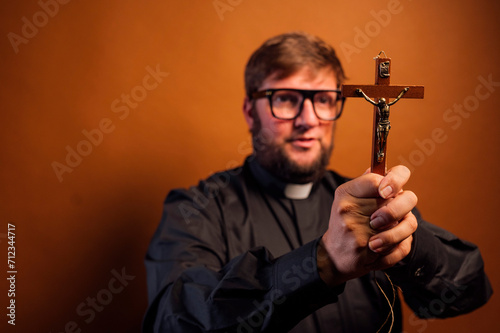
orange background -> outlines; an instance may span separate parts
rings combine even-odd
[[[16,332],[137,332],[147,304],[143,258],[150,238],[160,219],[164,196],[171,188],[192,185],[212,172],[241,163],[249,149],[250,137],[241,113],[243,90],[243,68],[251,52],[270,36],[292,30],[304,30],[320,36],[336,47],[351,83],[372,83],[374,78],[374,57],[382,49],[393,59],[392,83],[425,84],[425,100],[402,100],[392,108],[388,155],[390,166],[406,160],[414,175],[408,187],[417,193],[423,217],[479,245],[494,289],[500,290],[500,272],[498,266],[498,190],[500,183],[496,168],[499,162],[500,85],[480,88],[480,77],[500,83],[499,2],[484,0],[470,2],[417,0],[301,1],[226,0],[214,1],[71,1],[56,8],[52,0],[14,2],[3,1],[0,8],[1,137],[0,270],[7,276],[7,223],[16,224],[16,327],[7,326],[4,312],[9,301],[4,277],[0,286],[0,326]],[[337,127],[336,146],[331,167],[348,176],[357,176],[369,166],[372,107],[362,100],[349,100]],[[406,332],[491,332],[496,325],[500,303],[495,295],[486,306],[468,315],[446,320],[416,321],[404,310]],[[85,155],[57,177],[53,163],[66,164],[67,149],[80,149]],[[125,272],[130,279],[121,291],[111,295],[109,282],[116,292],[112,271]],[[107,303],[91,316],[77,314],[77,308],[89,310],[88,301],[98,296]],[[149,79],[147,67],[169,74],[156,81]],[[135,94],[127,113],[121,95]],[[94,144],[89,146],[83,131],[94,133]],[[466,103],[462,115],[449,110]],[[225,11],[218,13],[213,3],[226,4]],[[45,15],[40,2],[49,4]],[[107,133],[95,134],[101,125]]]

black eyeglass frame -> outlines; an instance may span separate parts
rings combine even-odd
[[[257,99],[267,97],[269,101],[270,106],[272,115],[276,118],[282,120],[293,120],[300,116],[303,110],[303,105],[306,99],[308,99],[311,101],[313,108],[315,114],[318,119],[326,121],[333,121],[338,119],[342,114],[345,101],[345,97],[341,96],[341,89],[329,90],[307,90],[287,88],[278,88],[276,89],[268,89],[255,92],[251,94],[251,99]],[[289,91],[298,92],[302,94],[303,98],[299,108],[299,112],[292,118],[284,118],[276,116],[273,110],[272,96],[278,91]],[[338,93],[337,100],[341,102],[340,105],[340,110],[336,116],[332,118],[325,118],[319,117],[315,109],[314,102],[314,96],[321,92],[334,92]]]

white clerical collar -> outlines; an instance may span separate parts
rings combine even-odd
[[[289,199],[304,199],[308,198],[311,192],[313,186],[313,182],[303,184],[291,183],[287,183],[277,178],[270,173],[266,170],[256,161],[252,159],[249,162],[250,168],[256,179],[260,183],[265,187],[273,192],[278,193]]]
[[[310,194],[313,184],[311,181],[310,183],[304,184],[300,184],[286,183],[283,192],[285,196],[286,197],[290,199],[304,199],[308,198],[309,194]]]

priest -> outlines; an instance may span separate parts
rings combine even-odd
[[[341,116],[344,102],[339,89],[346,77],[333,48],[320,39],[305,33],[293,32],[271,38],[252,54],[245,69],[246,96],[243,105],[243,114],[253,138],[253,151],[241,167],[216,173],[192,188],[172,190],[167,197],[161,222],[152,239],[146,258],[149,305],[143,324],[144,332],[394,332],[402,332],[401,306],[397,288],[401,289],[405,301],[420,318],[446,318],[473,311],[488,300],[492,292],[478,247],[423,219],[416,207],[417,195],[403,188],[411,174],[405,166],[394,166],[384,176],[367,171],[356,179],[348,179],[327,168],[334,145],[335,121]]]

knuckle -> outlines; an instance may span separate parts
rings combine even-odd
[[[401,260],[397,260],[396,255],[395,257],[393,252],[392,254],[385,256],[381,261],[381,263],[383,267],[383,269],[389,268],[393,266],[398,262]]]
[[[371,188],[375,189],[379,189],[378,188],[383,180],[383,176],[376,174],[372,173],[366,176],[370,177],[368,179]]]
[[[410,176],[410,171],[407,167],[402,165],[398,165],[390,169],[386,177],[387,177],[395,182],[402,183],[406,183]]]
[[[367,186],[373,189],[377,189],[383,179],[383,176],[374,173],[370,173],[357,178],[363,183]]]
[[[411,175],[411,172],[409,168],[403,165],[398,165],[393,168],[393,169],[398,176],[404,179],[408,179]]]
[[[365,250],[367,248],[368,244],[368,238],[364,236],[362,236],[358,234],[358,235],[355,236],[355,247],[359,249]]]
[[[418,202],[418,198],[416,194],[412,191],[408,190],[404,192],[407,194],[407,195],[410,201],[415,207]]]
[[[396,210],[392,205],[386,205],[384,211],[385,209],[385,213],[387,216],[387,218],[384,218],[392,221],[396,221],[400,219],[401,217]]]
[[[410,253],[411,247],[411,241],[409,242],[403,242],[399,244],[393,249],[390,253],[383,257],[382,262],[385,267],[388,268],[393,266],[402,260]]]
[[[337,203],[334,207],[335,212],[339,215],[348,215],[353,214],[357,212],[358,206],[355,204],[346,200],[340,200]]]
[[[398,246],[399,253],[401,258],[401,260],[407,256],[410,252],[411,251],[412,237],[410,236],[409,238],[400,244],[400,246]]]
[[[343,183],[345,184],[342,184],[335,189],[335,194],[334,196],[335,198],[339,198],[345,195],[346,193],[346,189],[347,185],[346,184],[348,183]]]
[[[412,233],[416,231],[418,227],[418,223],[416,217],[412,214],[410,213],[408,217],[408,220],[410,228],[412,232]]]
[[[411,172],[409,168],[403,165],[399,165],[400,171],[400,172],[405,178],[409,178],[411,176]]]

